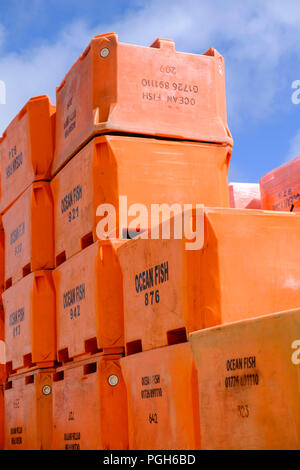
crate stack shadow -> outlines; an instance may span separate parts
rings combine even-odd
[[[0,419],[4,413],[4,427],[0,433],[6,449],[206,449],[299,447],[300,425],[297,409],[297,353],[290,362],[291,343],[297,352],[298,310],[285,312],[300,307],[300,219],[297,214],[260,210],[258,187],[232,185],[231,205],[243,204],[247,209],[230,208],[227,176],[233,144],[226,118],[224,59],[214,48],[201,55],[176,52],[173,41],[159,38],[149,47],[122,44],[114,32],[95,37],[56,90],[56,111],[47,97],[32,98],[7,129],[0,142],[1,181],[2,247],[3,320],[0,316],[0,341],[5,341],[6,357],[1,368]],[[131,220],[142,206],[150,222],[134,232]],[[152,206],[181,208],[175,217],[170,210],[162,222],[162,212],[153,225]],[[185,219],[195,235],[192,241],[184,230],[182,237],[175,237],[173,228]],[[171,226],[171,237],[162,238],[166,220]],[[267,402],[270,395],[279,412],[275,415]],[[270,367],[273,353],[281,367]],[[193,205],[192,212],[181,210],[184,205]]]

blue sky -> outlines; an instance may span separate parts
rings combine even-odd
[[[128,1],[116,0],[105,1],[87,0],[0,0],[0,79],[6,83],[6,105],[0,105],[0,134],[4,131],[9,122],[31,96],[47,93],[55,103],[55,88],[62,80],[67,71],[94,35],[110,31],[118,33],[121,41],[146,45],[150,45],[156,37],[169,37],[174,40],[178,51],[202,53],[211,47],[218,49],[225,58],[228,120],[234,139],[234,147],[229,177],[230,181],[257,182],[262,175],[275,167],[300,154],[300,106],[292,103],[292,82],[300,79],[300,0],[184,0],[132,0]]]

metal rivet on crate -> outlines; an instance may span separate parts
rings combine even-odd
[[[102,48],[100,51],[100,55],[102,58],[106,58],[109,54],[110,52],[108,48]]]
[[[49,395],[51,392],[51,386],[47,385],[45,385],[44,387],[43,385],[42,392],[44,395]]]
[[[116,386],[118,384],[119,380],[118,376],[116,375],[111,375],[108,377],[108,381],[109,385],[114,386]]]

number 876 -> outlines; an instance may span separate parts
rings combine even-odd
[[[155,303],[159,303],[160,299],[159,294],[159,290],[155,290],[157,291],[150,291],[149,293],[145,293],[145,304],[146,306],[151,305],[153,305],[155,301]]]

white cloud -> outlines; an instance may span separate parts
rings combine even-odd
[[[6,85],[6,98],[7,104],[0,106],[0,131],[3,131],[10,121],[30,97],[47,93],[55,104],[55,93],[56,87],[60,84],[68,69],[84,49],[89,41],[90,37],[86,25],[79,23],[74,23],[67,28],[58,38],[54,44],[49,44],[45,43],[30,51],[26,51],[22,54],[9,54],[0,56],[0,79],[4,81]]]
[[[55,87],[60,83],[68,69],[83,50],[93,35],[109,31],[116,31],[121,41],[146,45],[150,45],[156,37],[169,37],[175,40],[177,50],[188,52],[204,52],[217,43],[222,45],[221,53],[225,56],[227,71],[227,98],[230,120],[244,124],[250,119],[263,119],[276,109],[279,93],[287,76],[287,68],[282,65],[290,58],[295,74],[294,79],[300,78],[300,57],[299,40],[300,4],[298,0],[263,0],[229,0],[225,5],[224,0],[207,1],[203,0],[168,0],[150,0],[146,2],[136,1],[123,17],[112,24],[101,23],[93,29],[83,22],[67,25],[54,43],[44,43],[32,50],[17,54],[1,54],[1,43],[5,40],[3,28],[0,23],[0,79],[5,80],[7,89],[7,106],[0,106],[0,133],[30,96],[47,93],[55,100]]]

